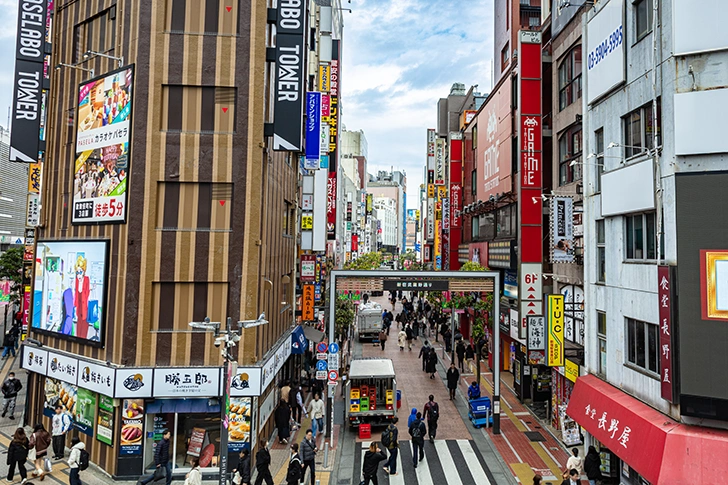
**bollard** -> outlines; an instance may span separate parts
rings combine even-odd
[[[329,450],[328,442],[325,441],[324,444],[324,468],[328,468],[328,464]]]

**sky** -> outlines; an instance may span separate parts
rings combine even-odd
[[[493,0],[350,0],[341,0],[343,8],[351,8],[351,13],[344,11],[343,54],[341,64],[341,92],[342,121],[350,131],[364,130],[369,148],[369,172],[393,168],[406,171],[408,188],[408,208],[417,208],[417,193],[426,159],[426,129],[435,127],[437,99],[447,96],[453,83],[462,82],[468,88],[477,83],[481,92],[487,93],[491,85],[491,62],[493,50]],[[5,66],[0,71],[0,125],[7,126],[8,110],[12,102],[12,91],[15,39],[18,0],[0,0],[0,66]]]
[[[342,122],[349,131],[364,130],[368,144],[368,169],[371,174],[392,167],[407,172],[408,209],[417,209],[417,194],[426,161],[426,129],[436,127],[437,100],[447,96],[453,83],[460,82],[468,88],[477,84],[480,92],[487,93],[491,85],[491,62],[493,50],[493,0],[350,0],[342,0],[342,7],[353,9],[351,14],[344,11],[343,50],[341,65],[341,92]]]

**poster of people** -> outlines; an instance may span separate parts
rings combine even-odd
[[[32,328],[36,331],[65,336],[72,339],[82,339],[85,343],[98,345],[102,343],[105,302],[108,241],[79,240],[75,241],[38,241],[37,248],[32,321]]]
[[[126,217],[127,193],[127,182],[129,170],[133,73],[133,64],[86,82],[79,86],[78,106],[76,113],[77,126],[76,137],[76,157],[74,169],[72,223],[103,223],[124,222]]]
[[[556,263],[574,263],[574,258],[573,209],[573,199],[570,197],[551,197],[551,211],[552,261]]]

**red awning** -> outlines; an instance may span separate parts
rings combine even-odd
[[[591,374],[577,378],[567,409],[567,414],[652,484],[712,483],[717,477],[728,477],[728,431],[681,424]]]

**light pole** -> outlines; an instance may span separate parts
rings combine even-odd
[[[230,376],[236,372],[237,363],[229,352],[240,340],[240,328],[246,329],[269,323],[265,318],[264,312],[255,320],[237,321],[237,329],[231,328],[232,317],[226,318],[225,330],[220,331],[220,322],[211,322],[208,316],[201,322],[189,322],[190,327],[206,331],[212,331],[215,338],[214,343],[216,347],[220,348],[220,352],[225,362],[223,368],[223,380],[220,415],[222,425],[220,441],[220,458],[219,462],[220,470],[219,485],[227,485],[228,453],[228,418],[230,383]]]

